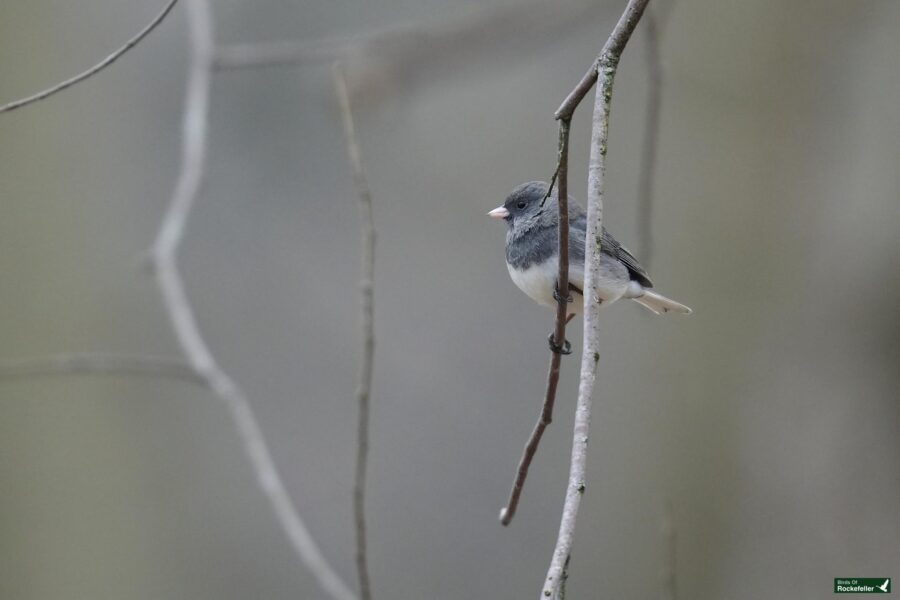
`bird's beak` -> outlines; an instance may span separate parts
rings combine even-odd
[[[504,206],[500,206],[487,213],[487,215],[493,218],[498,219],[504,219],[509,216],[509,212]]]

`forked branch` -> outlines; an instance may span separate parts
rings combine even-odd
[[[181,349],[193,369],[228,408],[262,492],[269,502],[280,525],[298,558],[317,580],[321,588],[335,600],[356,600],[356,596],[327,562],[293,503],[278,472],[250,403],[244,392],[218,363],[201,334],[177,262],[177,253],[184,236],[188,218],[201,186],[205,174],[210,87],[214,49],[213,24],[209,0],[186,0],[191,49],[191,56],[183,121],[181,171],[176,187],[152,248],[151,255],[157,282],[167,314]]]
[[[599,65],[603,56],[614,57],[616,64],[627,39],[616,35],[629,27],[628,36],[640,18],[640,14],[627,14],[628,21],[624,25],[621,20],[610,39],[617,38],[611,45],[609,40],[601,55],[555,113],[555,118],[560,121],[558,164],[551,183],[557,182],[559,202],[559,257],[558,290],[568,290],[568,225],[567,188],[569,129],[572,117],[577,107],[597,80]],[[500,512],[500,520],[503,525],[508,525],[515,514],[527,474],[545,429],[551,423],[559,376],[561,357],[556,351],[551,356],[544,402],[540,416],[527,442],[520,460],[507,504]],[[645,143],[644,173],[641,185],[643,197],[652,195],[652,189],[645,189],[651,179],[655,156],[656,135],[658,116],[658,82],[654,80],[654,86],[647,113],[653,113],[652,122],[648,122],[649,142]],[[558,348],[565,338],[565,326],[568,321],[565,295],[559,293],[554,339]],[[654,26],[648,33],[653,39],[648,44],[657,61],[656,30]],[[658,78],[658,72],[653,71],[652,78]]]
[[[569,119],[594,82],[598,82],[593,118],[588,183],[587,228],[585,250],[584,338],[578,399],[576,410],[569,477],[558,537],[540,597],[542,600],[557,599],[571,553],[578,511],[586,486],[586,461],[594,388],[600,356],[599,333],[599,295],[602,218],[610,108],[614,79],[621,54],[650,0],[629,0],[626,8],[595,62],[557,112],[558,119]]]

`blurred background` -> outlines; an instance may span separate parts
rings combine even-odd
[[[900,70],[900,4],[892,0],[658,1],[664,76],[651,257],[643,257],[659,290],[693,307],[691,318],[654,318],[632,302],[603,311],[603,344],[586,494],[571,562],[570,598],[658,598],[667,552],[661,526],[667,501],[675,532],[679,598],[818,598],[831,596],[833,577],[900,576],[900,268]],[[407,28],[349,64],[359,134],[379,230],[375,295],[377,336],[368,506],[371,568],[376,598],[519,598],[537,595],[555,542],[567,475],[579,359],[564,359],[556,416],[535,460],[516,518],[508,529],[497,523],[520,453],[542,403],[553,313],[532,303],[509,281],[503,257],[504,227],[484,216],[520,181],[550,178],[557,156],[554,111],[597,54],[626,2],[425,0],[312,2],[215,0],[217,40],[226,43],[343,38]],[[328,64],[218,72],[212,86],[209,172],[180,254],[189,294],[214,353],[249,395],[288,488],[327,556],[346,580],[354,582],[351,495],[356,412],[358,215]],[[298,564],[259,491],[224,405],[199,386],[151,378],[81,377],[0,381],[0,597],[6,599],[323,598],[312,577]],[[158,226],[178,174],[181,113],[188,53],[183,5],[142,44],[96,78],[43,102],[0,116],[0,359],[89,351],[179,355],[153,281],[137,267]],[[163,3],[132,0],[6,0],[0,9],[0,103],[28,95],[96,63],[150,21]],[[637,192],[648,82],[644,23],[624,53],[613,102],[605,223],[624,244],[638,249]],[[586,101],[574,120],[569,189],[584,201],[591,106]],[[580,319],[568,334],[580,349]]]

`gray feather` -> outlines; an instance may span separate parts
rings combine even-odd
[[[516,269],[524,270],[535,264],[540,264],[558,254],[558,204],[555,192],[545,200],[547,184],[543,182],[529,182],[518,187],[511,193],[504,204],[511,214],[507,236],[506,254],[507,262]],[[653,285],[646,271],[635,257],[603,227],[601,242],[601,252],[619,261],[627,268],[630,278],[648,289]],[[571,265],[583,266],[585,257],[585,242],[587,223],[585,212],[571,196],[568,201],[569,217],[569,259]]]

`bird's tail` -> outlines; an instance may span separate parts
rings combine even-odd
[[[688,307],[645,288],[643,295],[633,299],[643,306],[656,314],[662,314],[671,312],[683,314],[691,314],[692,310]]]

